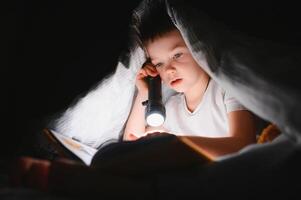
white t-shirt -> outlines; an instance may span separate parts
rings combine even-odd
[[[165,105],[166,111],[166,120],[163,125],[168,131],[176,135],[204,136],[207,137],[224,137],[228,136],[229,130],[227,113],[238,110],[246,110],[246,108],[240,104],[237,100],[222,89],[214,80],[210,79],[208,86],[201,101],[197,107],[193,112],[190,112],[187,107],[184,94],[183,93],[179,93],[169,98]]]

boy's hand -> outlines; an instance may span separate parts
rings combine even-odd
[[[133,141],[139,139],[137,136],[131,133],[130,133],[126,139],[126,140]]]
[[[136,86],[138,90],[138,93],[146,94],[148,93],[148,89],[147,82],[145,80],[146,77],[149,76],[155,77],[156,76],[159,74],[154,66],[150,63],[145,63],[142,67],[138,72],[136,78]]]
[[[171,134],[170,133],[164,132],[150,132],[152,133],[148,133],[145,137],[144,135],[145,138],[150,138],[158,136],[167,135]]]

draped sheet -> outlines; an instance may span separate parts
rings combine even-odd
[[[301,63],[300,49],[281,45],[251,37],[231,30],[225,26],[209,18],[206,14],[202,12],[201,5],[195,1],[171,0],[164,4],[170,17],[181,33],[192,54],[201,67],[216,81],[225,89],[231,93],[245,106],[259,116],[278,125],[283,132],[298,141],[301,137],[301,105],[301,91],[298,85],[298,75],[297,71]],[[97,87],[89,92],[75,104],[71,106],[59,117],[52,122],[54,129],[58,132],[76,138],[86,144],[97,147],[110,140],[118,140],[121,136],[135,96],[135,75],[145,61],[144,51],[138,46],[138,42],[133,39],[130,44],[129,51],[121,55],[115,72],[100,81]],[[139,18],[144,14],[150,4],[160,1],[144,0],[133,12],[134,16]],[[174,91],[163,87],[163,101],[165,101]]]

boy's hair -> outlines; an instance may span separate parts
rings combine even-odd
[[[148,43],[152,41],[158,37],[160,37],[176,28],[168,14],[166,9],[165,2],[166,1],[160,0],[149,0],[151,1],[146,1],[141,10],[137,10],[134,14],[133,19],[133,26],[135,37],[139,40],[139,44],[143,46]]]

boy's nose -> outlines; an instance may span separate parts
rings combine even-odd
[[[171,62],[167,64],[165,68],[165,72],[168,73],[173,73],[177,70],[176,69],[173,62]]]

